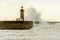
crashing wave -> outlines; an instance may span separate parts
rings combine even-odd
[[[25,21],[33,21],[35,24],[35,22],[39,22],[39,24],[43,24],[48,25],[48,23],[40,18],[40,14],[38,14],[38,12],[34,9],[36,8],[31,7],[27,9],[27,16],[25,16]]]

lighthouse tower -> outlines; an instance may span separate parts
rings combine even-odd
[[[20,17],[22,20],[20,21],[24,21],[24,10],[22,5],[21,7],[20,13]]]

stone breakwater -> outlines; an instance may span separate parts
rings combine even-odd
[[[33,22],[31,21],[0,21],[0,29],[29,29],[33,27]]]

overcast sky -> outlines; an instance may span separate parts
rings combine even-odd
[[[41,14],[41,18],[47,21],[60,21],[60,0],[0,0],[0,20],[5,20],[3,19],[7,20],[11,20],[10,19],[14,20],[19,17],[19,10],[21,5],[23,5],[25,10],[27,8],[28,8],[32,6],[39,12],[40,10]]]

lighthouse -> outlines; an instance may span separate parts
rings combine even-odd
[[[20,17],[21,21],[24,21],[24,11],[23,6],[21,6],[20,13]]]
[[[21,29],[19,30],[25,29],[29,29],[33,27],[33,21],[24,21],[24,10],[22,5],[20,11],[19,9],[20,15],[19,14],[20,18],[17,18],[16,21],[0,21],[1,22],[0,25],[0,29],[10,29],[8,30],[13,29]]]

